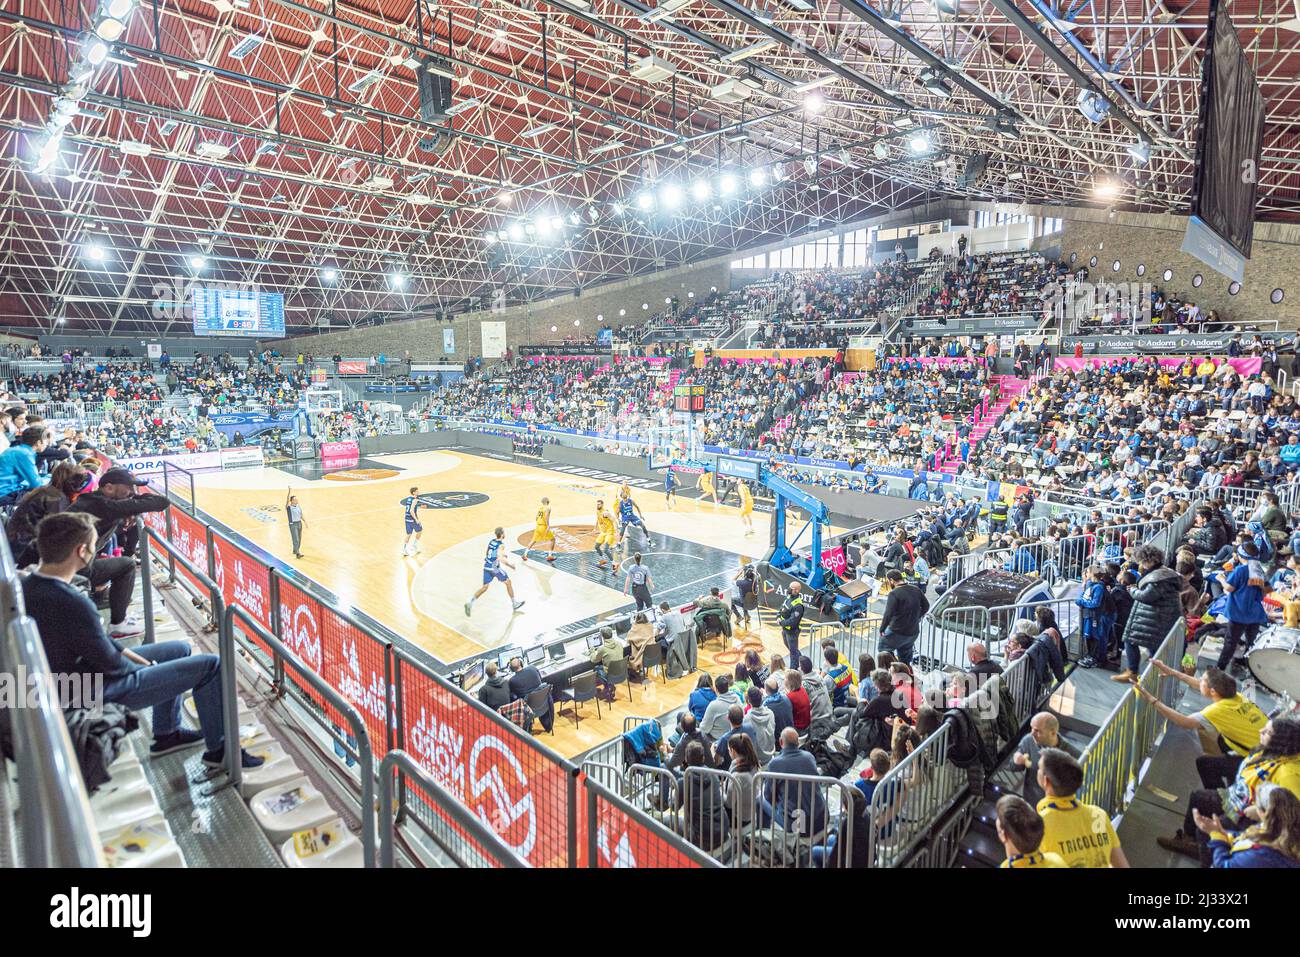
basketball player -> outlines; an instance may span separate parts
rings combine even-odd
[[[644,521],[644,517],[638,505],[632,500],[629,487],[625,484],[620,492],[619,507],[619,517],[621,525],[619,538],[624,544],[624,558],[626,559],[627,544],[625,538],[627,530],[631,526],[639,527],[646,540],[647,549],[653,549],[654,545]]]
[[[404,515],[406,536],[402,552],[403,557],[419,553],[419,540],[422,534],[422,525],[418,520],[418,512],[421,505],[418,487],[410,487],[408,497],[402,499],[400,503],[404,508]]]
[[[548,497],[542,497],[540,506],[537,511],[535,531],[529,545],[524,550],[522,554],[523,561],[528,562],[528,552],[536,548],[537,542],[549,541],[551,546],[546,560],[553,563],[555,559],[556,536],[550,526],[551,510]]]
[[[747,537],[753,534],[754,530],[752,516],[754,505],[752,495],[747,484],[744,480],[738,480],[736,486],[740,499],[740,513],[742,521],[746,528],[745,536]]]
[[[485,593],[493,580],[498,580],[504,583],[512,604],[512,611],[517,612],[525,602],[515,600],[512,583],[500,566],[504,565],[514,571],[514,566],[501,556],[501,548],[504,543],[505,533],[503,527],[497,527],[487,547],[483,564],[483,584],[464,605],[464,611],[467,617],[471,615],[474,602]]]
[[[613,514],[604,506],[603,500],[598,500],[596,504],[596,539],[595,550],[598,556],[602,556],[598,564],[600,568],[605,568],[608,561],[614,561],[612,547],[616,540],[615,521]],[[618,572],[618,563],[614,562],[613,571]]]
[[[667,507],[672,511],[676,500],[676,489],[680,486],[680,482],[671,466],[665,472],[665,498]]]
[[[718,504],[718,497],[711,473],[707,469],[701,473],[698,482],[698,487],[701,493],[701,500],[707,496],[711,497],[715,506]]]

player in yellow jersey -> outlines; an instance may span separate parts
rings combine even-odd
[[[996,805],[996,831],[1008,857],[999,865],[1003,868],[1021,869],[1026,868],[1065,868],[1066,864],[1059,854],[1040,849],[1044,834],[1044,825],[1042,819],[1033,807],[1022,798],[1016,795],[1008,794],[999,799]]]
[[[699,475],[698,483],[698,487],[701,492],[701,500],[706,497],[711,497],[715,506],[718,504],[718,498],[712,475],[707,469]]]
[[[598,564],[601,568],[606,567],[608,562],[614,560],[612,547],[616,540],[616,533],[614,516],[604,505],[603,500],[598,500],[596,504],[596,538],[595,551],[601,558]],[[618,565],[615,561],[614,572],[618,570]]]
[[[536,514],[536,521],[534,534],[529,544],[524,550],[522,556],[524,562],[528,561],[528,552],[537,548],[537,543],[549,541],[550,545],[546,560],[553,563],[555,559],[556,536],[550,526],[551,512],[549,498],[543,497]]]
[[[742,521],[746,528],[745,537],[753,535],[754,529],[752,517],[754,506],[752,495],[747,484],[744,480],[737,480],[737,489],[740,500],[740,513]]]

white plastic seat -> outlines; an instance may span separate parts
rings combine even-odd
[[[89,797],[96,828],[101,835],[116,832],[125,826],[151,817],[160,812],[157,801],[142,768],[128,765],[114,775],[113,779]]]
[[[296,832],[322,826],[337,817],[337,813],[332,809],[320,791],[311,784],[307,777],[301,776],[281,785],[261,791],[251,798],[250,807],[255,818],[273,843],[278,844],[289,838]]]
[[[244,770],[242,774],[241,787],[241,795],[246,801],[262,791],[277,787],[302,776],[303,772],[294,759],[286,753],[279,743],[269,739],[263,742],[246,748],[253,756],[262,758],[264,762],[260,767]]]
[[[336,818],[319,827],[297,832],[289,837],[281,847],[280,854],[286,865],[291,868],[361,868],[364,864],[363,842],[344,825],[340,818]]]
[[[184,859],[160,811],[150,818],[127,825],[111,833],[101,834],[102,844],[108,867],[141,868],[186,867]]]

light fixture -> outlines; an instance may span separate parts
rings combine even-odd
[[[828,74],[828,75],[812,80],[797,84],[791,88],[793,93],[797,95],[808,93],[814,90],[834,83],[839,77],[835,74]]]
[[[108,58],[110,51],[109,45],[98,37],[88,35],[83,47],[86,61],[93,66],[99,66]]]
[[[778,46],[777,40],[765,39],[748,46],[729,52],[720,58],[723,63],[736,63]]]
[[[654,195],[647,190],[639,193],[636,200],[638,208],[644,211],[650,210],[654,204]]]
[[[549,236],[553,228],[551,218],[542,215],[537,217],[533,225],[538,234],[544,237]]]
[[[207,258],[199,254],[194,254],[189,259],[189,264],[194,271],[201,271],[207,266]]]
[[[100,263],[104,262],[107,257],[107,252],[104,246],[96,240],[87,244],[84,249],[84,253],[87,259],[93,262]]]
[[[927,134],[922,133],[912,138],[909,144],[910,148],[914,153],[921,154],[928,152],[932,147],[931,142]]]
[[[1139,165],[1146,165],[1150,159],[1150,143],[1145,139],[1138,139],[1135,143],[1131,144],[1126,147],[1126,151],[1134,160]]]
[[[690,186],[692,198],[698,202],[702,202],[707,200],[711,191],[709,183],[706,179],[701,178],[694,181]]]
[[[626,315],[626,309],[624,308],[620,308],[619,311],[619,316],[622,317]]]
[[[425,67],[427,73],[447,79],[454,80],[457,78],[454,68],[446,61],[432,60]]]
[[[939,13],[951,15],[955,15],[959,12],[960,0],[931,0],[932,5]]]
[[[109,16],[120,20],[124,20],[134,7],[136,0],[107,0],[104,7],[105,13]]]
[[[883,142],[877,142],[872,149],[873,153],[877,159],[885,160],[889,155],[889,147]]]
[[[395,289],[400,289],[404,288],[407,282],[407,276],[402,271],[393,271],[389,277],[390,285]]]
[[[549,218],[549,225],[552,231],[557,232],[561,231],[564,226],[564,219],[557,215]]]
[[[663,205],[668,208],[675,208],[680,205],[682,198],[682,190],[676,183],[670,183],[663,186],[660,191],[660,198]]]
[[[643,311],[645,311],[649,309],[648,303],[642,303],[641,307]]]
[[[576,327],[580,326],[581,322],[581,320],[579,319],[575,319],[573,324]]]
[[[934,72],[926,71],[918,76],[918,81],[922,87],[932,94],[943,99],[949,99],[952,95],[952,88],[944,79]]]
[[[617,216],[621,215],[624,211],[623,203],[615,202],[611,204],[611,211],[612,215]]]
[[[1094,192],[1097,197],[1103,199],[1107,199],[1115,197],[1119,191],[1118,185],[1112,181],[1106,180],[1098,183],[1094,188]]]
[[[913,121],[909,115],[901,114],[891,121],[892,125],[899,129],[904,129],[913,125]]]
[[[508,232],[509,237],[512,241],[517,242],[521,241],[524,236],[524,231],[520,223],[514,223],[509,227]]]
[[[321,270],[320,275],[321,280],[328,284],[332,284],[338,279],[338,274],[336,269],[327,267]]]
[[[451,106],[445,111],[447,116],[455,116],[480,105],[481,101],[476,98],[469,98]]]
[[[571,211],[568,217],[568,221],[571,226],[576,227],[580,226],[581,222],[581,219],[576,211]]]
[[[503,192],[497,195],[497,204],[503,206],[510,206],[513,198],[513,194],[509,192]]]
[[[765,171],[761,166],[751,171],[749,175],[749,182],[751,186],[757,189],[763,187],[768,179]]]
[[[125,24],[120,20],[111,16],[106,16],[99,19],[94,28],[95,33],[100,39],[110,42],[117,40],[125,31]]]
[[[258,47],[262,42],[262,37],[257,34],[248,34],[229,50],[229,56],[233,59],[238,60],[242,59]]]
[[[555,130],[559,124],[552,122],[548,122],[524,131],[520,135],[525,138],[534,139],[548,132]]]
[[[814,114],[818,113],[825,107],[825,99],[819,93],[813,93],[804,98],[803,107],[806,112]]]
[[[724,196],[731,195],[736,191],[737,185],[736,178],[732,173],[724,172],[719,176],[718,183],[719,193]]]

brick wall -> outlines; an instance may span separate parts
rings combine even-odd
[[[415,359],[459,361],[482,352],[480,324],[483,320],[507,322],[507,344],[511,349],[574,335],[592,336],[602,324],[619,326],[641,322],[665,308],[664,299],[677,296],[683,305],[691,301],[690,294],[704,299],[714,287],[726,292],[730,281],[729,260],[670,270],[647,277],[620,281],[589,291],[576,298],[567,296],[529,306],[513,307],[501,311],[467,314],[453,318],[456,351],[453,356],[443,352],[443,332],[449,325],[431,318],[390,322],[381,325],[291,338],[275,344],[285,354],[305,351],[318,356],[337,354],[352,356],[385,354],[393,357],[409,349]]]
[[[1180,252],[1186,219],[1170,216],[1146,216],[1117,213],[1113,222],[1103,212],[1086,210],[1063,210],[1044,207],[1044,215],[1064,216],[1063,230],[1041,240],[1039,244],[1059,245],[1062,258],[1076,254],[1078,263],[1086,266],[1095,255],[1098,264],[1090,269],[1090,281],[1150,282],[1199,305],[1203,314],[1215,309],[1226,321],[1243,322],[1277,319],[1283,328],[1295,328],[1300,321],[1300,236],[1290,236],[1296,228],[1270,224],[1257,224],[1251,259],[1247,263],[1240,291],[1234,296],[1229,293],[1230,280],[1193,257]],[[1272,291],[1281,288],[1285,296],[1281,304],[1271,303]],[[1140,280],[1135,273],[1139,264],[1145,264],[1146,273]],[[1174,272],[1171,281],[1161,279],[1166,268]],[[1069,218],[1090,213],[1098,219]],[[1119,272],[1111,271],[1114,260],[1121,262]],[[1202,276],[1200,287],[1193,286],[1196,275]]]

